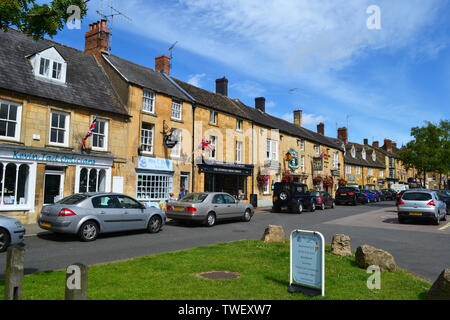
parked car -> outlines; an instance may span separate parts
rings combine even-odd
[[[323,191],[312,191],[311,194],[315,197],[316,201],[316,208],[321,209],[319,210],[324,210],[327,208],[331,208],[331,209],[335,208],[335,201],[333,197],[327,192]]]
[[[25,228],[23,226],[20,221],[14,218],[3,216],[0,215],[0,252],[5,252],[9,246],[14,245],[22,244],[24,240],[24,236],[26,232]]]
[[[161,210],[153,207],[148,208],[136,200],[126,195],[110,193],[85,193],[72,195],[59,201],[52,205],[43,206],[38,221],[40,228],[57,233],[78,235],[81,241],[86,242],[95,241],[99,234],[135,230],[143,230],[147,229],[149,233],[158,233],[166,221],[166,216]]]
[[[403,195],[399,202],[398,209],[398,217],[399,223],[403,223],[409,219],[418,219],[431,221],[435,224],[439,225],[442,220],[446,221],[446,204],[440,200],[436,192],[424,190],[422,191],[406,191]]]
[[[364,194],[364,195],[366,199],[367,203],[372,202],[377,202],[377,195],[371,190],[366,190],[368,189],[360,191]]]
[[[381,191],[385,194],[385,198],[387,201],[392,200],[390,201],[396,200],[396,195],[397,195],[395,191],[391,189],[385,189]]]
[[[175,221],[186,221],[202,223],[209,227],[214,226],[218,220],[236,219],[240,219],[248,223],[252,218],[254,214],[254,210],[253,205],[237,200],[228,193],[192,193],[187,195],[179,201],[170,203],[166,209],[166,213],[167,217]]]
[[[445,190],[437,191],[438,195],[443,202],[445,202],[447,209],[447,215],[449,215],[450,213],[450,192]]]
[[[362,193],[360,189],[353,187],[341,187],[337,190],[335,200],[336,204],[351,204],[355,205],[360,204],[366,204],[367,200],[365,194]]]
[[[396,205],[398,206],[401,199],[403,195],[407,190],[404,190],[400,192],[396,197]]]
[[[293,182],[292,183],[286,182],[282,182],[280,183],[275,183],[274,187],[273,202],[273,211],[277,212],[285,208],[292,212],[299,213],[303,213],[303,211],[307,209],[313,213],[316,209],[316,200],[313,194],[310,193],[306,184]]]
[[[384,193],[379,190],[375,190],[376,195],[377,194],[379,201],[385,201],[386,199]]]

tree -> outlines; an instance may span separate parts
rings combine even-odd
[[[407,144],[399,153],[400,158],[406,167],[411,168],[416,168],[424,177],[424,182],[426,182],[426,176],[427,172],[434,172],[444,170],[446,165],[448,166],[448,158],[445,157],[446,152],[449,152],[444,150],[448,147],[448,136],[445,144],[445,134],[443,129],[448,122],[442,121],[440,127],[428,121],[425,127],[415,127],[411,129],[411,136],[415,138]]]
[[[0,28],[7,32],[9,27],[14,26],[26,34],[32,36],[36,39],[48,35],[52,38],[58,31],[63,29],[67,21],[68,21],[76,11],[68,10],[71,6],[76,6],[81,19],[87,14],[87,8],[86,3],[90,0],[54,0],[47,4],[39,4],[34,0],[0,0]]]

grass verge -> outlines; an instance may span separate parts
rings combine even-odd
[[[89,270],[88,299],[93,300],[294,300],[309,299],[300,294],[289,294],[287,290],[289,285],[289,240],[281,244],[267,244],[260,241],[242,241],[220,244],[183,251],[154,255],[106,265],[91,266]],[[317,297],[311,299],[352,300],[422,300],[432,284],[401,269],[393,273],[381,273],[381,290],[369,290],[366,285],[369,274],[355,265],[354,257],[341,257],[332,255],[328,246],[326,252],[326,297]],[[25,277],[23,287],[23,300],[64,300],[65,271],[41,273]],[[209,271],[228,271],[241,273],[241,278],[232,280],[208,280],[199,278],[196,274]],[[4,292],[4,281],[0,281],[0,292]]]

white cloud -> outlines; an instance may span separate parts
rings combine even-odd
[[[207,75],[204,73],[200,74],[198,74],[190,76],[189,80],[187,82],[192,85],[197,87],[201,87],[200,83],[201,79],[205,77]]]

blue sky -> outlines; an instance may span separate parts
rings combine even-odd
[[[229,79],[229,97],[241,99],[246,105],[254,106],[254,97],[266,96],[268,113],[292,121],[295,108],[303,110],[305,127],[315,131],[319,122],[325,122],[326,136],[337,137],[337,127],[346,126],[348,115],[350,141],[362,143],[363,139],[382,142],[387,137],[401,145],[409,141],[411,127],[424,125],[424,121],[437,122],[442,119],[449,119],[450,101],[450,0],[280,0],[276,1],[262,0],[90,0],[88,17],[83,21],[81,30],[63,30],[54,40],[80,49],[84,49],[84,35],[90,23],[99,19],[98,11],[102,1],[105,13],[110,4],[130,17],[132,22],[120,16],[115,18],[113,32],[112,53],[140,64],[154,68],[155,56],[168,53],[169,46],[178,41],[175,48],[172,75],[179,79],[215,92],[215,79],[225,76]],[[369,30],[366,23],[370,16],[366,8],[376,4],[381,10],[381,30]]]

